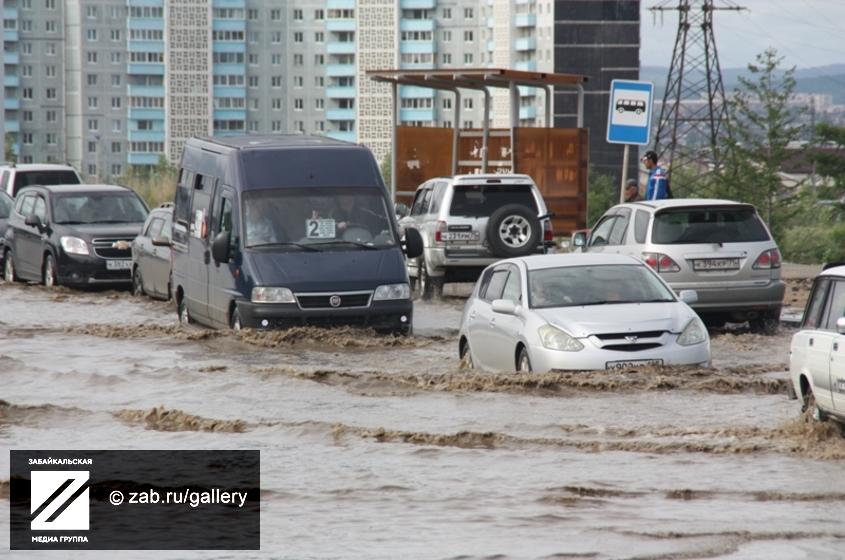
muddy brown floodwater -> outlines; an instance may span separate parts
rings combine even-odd
[[[845,441],[832,426],[808,423],[786,395],[790,329],[768,337],[737,332],[713,334],[713,369],[643,369],[609,372],[506,376],[458,370],[455,340],[463,301],[453,296],[439,303],[416,303],[414,338],[384,338],[362,331],[298,329],[282,333],[231,333],[179,327],[170,306],[117,292],[84,293],[0,283],[0,445],[4,449],[261,449],[262,462],[262,552],[158,552],[157,558],[416,559],[497,558],[845,558]],[[8,453],[0,453],[0,525],[8,526]],[[808,283],[795,279],[792,306],[802,307]],[[59,557],[27,551],[3,557]],[[144,553],[120,552],[107,557],[148,558]],[[8,550],[8,531],[0,530],[0,549]]]

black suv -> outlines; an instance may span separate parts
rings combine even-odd
[[[5,234],[4,262],[4,277],[7,282],[22,280],[41,282],[48,286],[63,284],[77,286],[131,283],[131,243],[140,231],[149,209],[139,196],[125,187],[105,185],[28,186],[18,194]]]

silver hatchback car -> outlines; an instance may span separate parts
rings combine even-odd
[[[630,255],[643,259],[676,291],[695,290],[699,300],[691,306],[702,316],[712,321],[749,321],[753,330],[760,332],[771,331],[778,325],[785,288],[781,275],[781,255],[768,229],[752,205],[725,200],[707,199],[671,199],[620,204],[609,209],[599,220],[588,236],[581,231],[573,237],[572,244],[592,253],[614,253]]]

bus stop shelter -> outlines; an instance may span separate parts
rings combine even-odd
[[[562,233],[585,227],[586,207],[588,151],[588,133],[583,124],[584,88],[587,76],[488,68],[481,69],[381,70],[367,71],[371,79],[392,85],[393,108],[391,189],[397,199],[412,196],[417,186],[428,179],[465,173],[526,173],[536,181],[554,217],[555,230]],[[454,95],[453,112],[454,128],[408,126],[400,125],[399,86],[412,86],[450,92]],[[520,87],[538,88],[545,91],[545,127],[519,127]],[[577,96],[576,128],[555,128],[552,123],[554,89],[572,90]],[[484,98],[482,125],[480,129],[461,129],[462,92],[467,90],[483,92]],[[509,92],[510,122],[508,128],[490,128],[493,88],[505,89]]]

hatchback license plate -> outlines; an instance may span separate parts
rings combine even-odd
[[[693,267],[696,271],[719,270],[735,270],[740,268],[740,258],[718,258],[716,259],[703,259],[693,260]]]
[[[132,260],[106,260],[106,266],[107,270],[127,270],[131,269],[132,265]]]
[[[476,231],[460,231],[458,232],[445,232],[441,233],[443,241],[461,242],[478,241],[480,240],[480,232]]]
[[[612,370],[613,369],[623,369],[631,367],[646,366],[658,366],[663,365],[663,359],[647,359],[645,360],[611,361],[606,363],[606,369]]]

